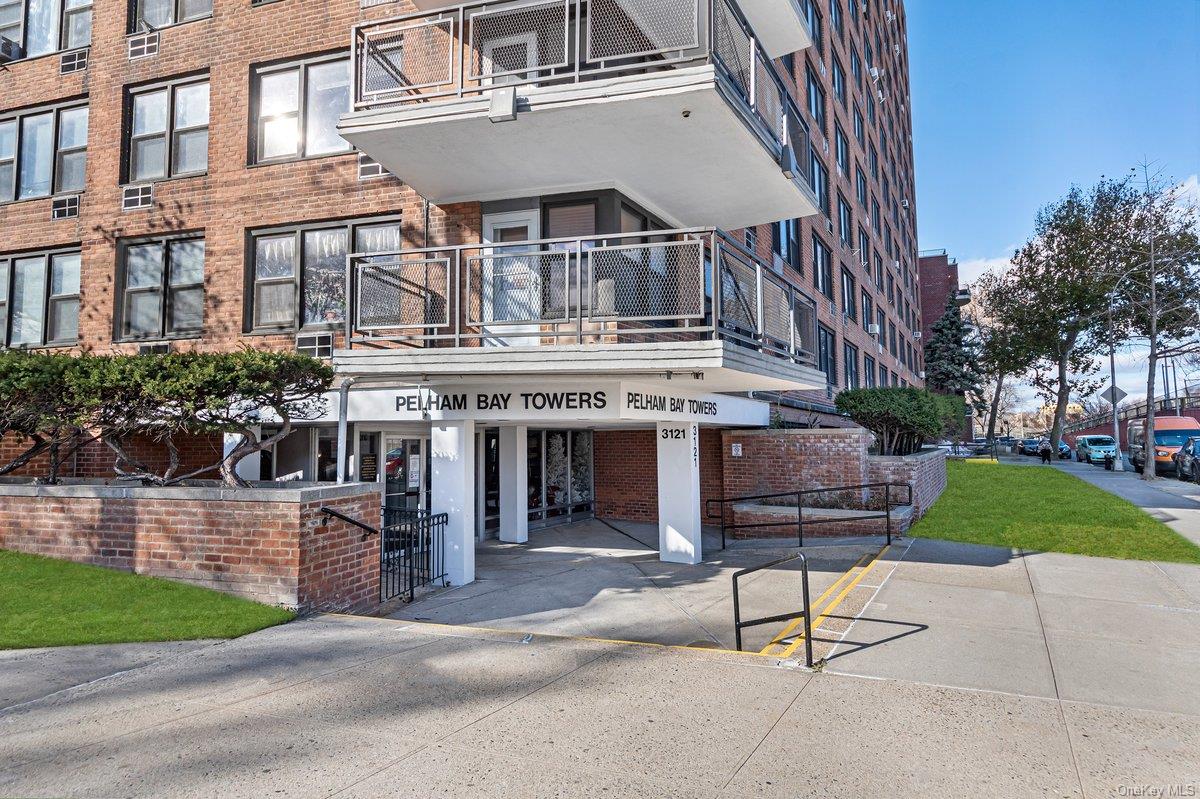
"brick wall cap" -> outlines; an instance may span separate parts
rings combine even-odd
[[[151,487],[115,484],[105,481],[70,480],[58,485],[40,485],[0,480],[0,496],[17,496],[115,499],[145,499],[203,501],[309,503],[365,494],[382,494],[383,486],[377,483],[319,484],[309,483],[258,483],[248,488],[227,488],[213,481],[208,485],[193,485],[162,487]]]
[[[907,463],[940,459],[945,459],[946,453],[944,450],[936,448],[927,448],[912,454],[901,456],[891,455],[893,456],[875,455],[869,456],[869,460],[874,463]]]
[[[818,435],[836,435],[857,434],[871,436],[871,432],[864,428],[856,427],[826,428],[766,428],[744,429],[732,429],[725,431],[734,436],[760,436],[783,435],[811,436]]]
[[[805,507],[803,513],[804,519],[815,518],[834,518],[852,520],[868,515],[872,518],[881,518],[874,515],[883,511],[852,509]],[[785,517],[791,521],[796,521],[796,506],[760,504],[759,503],[736,503],[732,506],[736,512]],[[893,508],[891,513],[893,520],[903,519],[912,515],[912,506],[901,506]]]

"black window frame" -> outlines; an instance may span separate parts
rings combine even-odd
[[[852,390],[860,388],[859,363],[859,348],[847,341],[843,341],[843,372],[845,379],[845,387]]]
[[[211,77],[207,72],[162,80],[125,88],[125,109],[122,139],[122,185],[142,185],[172,180],[198,177],[207,175],[210,161],[212,117],[212,92]],[[165,90],[167,96],[166,129],[162,132],[134,135],[134,116],[135,98]],[[179,90],[201,84],[208,86],[208,118],[206,124],[177,128],[175,122],[176,97]],[[134,178],[132,173],[134,142],[159,138],[164,138],[164,174],[158,177]],[[205,165],[203,169],[177,172],[173,169],[173,164],[178,135],[182,133],[193,133],[200,130],[206,131]]]
[[[863,355],[863,375],[865,388],[874,388],[877,386],[876,361],[871,355]]]
[[[809,113],[818,129],[827,134],[827,128],[826,97],[825,92],[810,65],[806,65],[806,103]]]
[[[113,306],[113,340],[120,342],[143,342],[181,340],[199,338],[203,335],[206,286],[206,272],[203,262],[200,280],[196,283],[173,284],[171,280],[172,256],[171,245],[180,242],[199,242],[205,245],[204,257],[207,261],[207,245],[204,230],[129,238],[118,241],[116,282],[117,290]],[[128,285],[128,252],[130,248],[157,244],[161,249],[161,274],[160,283],[156,288],[142,287],[131,289]],[[160,295],[159,314],[159,327],[156,335],[133,335],[126,330],[129,295],[137,293],[149,293],[156,290]],[[172,331],[168,330],[168,323],[174,310],[175,292],[197,289],[202,291],[200,326]]]
[[[813,284],[817,291],[828,299],[831,303],[835,301],[835,295],[833,286],[832,255],[832,250],[814,230],[812,237]]]
[[[826,376],[827,385],[837,387],[837,355],[836,351],[837,341],[836,333],[822,323],[818,323],[816,347],[817,351],[817,366],[819,371],[823,372]]]
[[[171,17],[169,21],[155,25],[144,20],[142,13],[141,0],[129,0],[129,16],[128,33],[133,34],[153,30],[160,30],[212,18],[214,0],[208,0],[208,9],[206,13],[189,16],[180,15],[180,11],[184,4],[185,0],[171,0]]]
[[[86,187],[86,179],[88,140],[80,147],[60,148],[61,117],[65,112],[82,110],[87,113],[90,134],[90,107],[86,98],[76,98],[67,101],[31,107],[8,113],[0,112],[0,125],[13,123],[13,153],[11,158],[4,158],[0,163],[11,165],[11,181],[5,194],[5,187],[0,184],[0,205],[33,200],[43,200],[63,195],[82,194]],[[50,191],[45,194],[36,194],[23,197],[19,196],[23,120],[52,113],[51,136],[53,147],[50,168]],[[83,153],[85,176],[84,185],[78,188],[62,189],[61,184],[63,155]]]
[[[355,252],[355,234],[359,228],[395,223],[403,237],[402,215],[397,213],[374,216],[356,216],[352,218],[306,222],[247,229],[245,247],[245,275],[243,329],[247,335],[335,331],[344,328],[346,320],[303,324],[304,282],[304,236],[306,232],[341,229],[346,231],[346,253]],[[282,237],[289,234],[294,237],[293,262],[293,274],[288,278],[272,278],[260,281],[257,277],[256,246],[258,239],[266,237]],[[289,281],[293,284],[292,317],[289,323],[256,324],[258,289],[261,283],[281,284]],[[345,297],[344,316],[350,314],[352,298]]]
[[[853,215],[851,205],[840,191],[837,193],[838,221],[838,235],[841,243],[848,248],[853,245],[854,228]]]
[[[80,285],[72,293],[52,294],[52,264],[55,257],[74,254],[79,260],[79,283],[82,283],[83,262],[81,246],[71,246],[0,254],[0,268],[3,272],[3,300],[0,305],[0,349],[32,349],[76,346],[79,342],[79,317],[81,302]],[[13,290],[15,278],[14,262],[18,261],[39,258],[43,261],[41,309],[41,336],[37,342],[25,342],[15,345],[11,344]],[[53,339],[49,337],[52,304],[73,301],[76,305],[75,338]]]
[[[251,66],[250,94],[250,129],[247,166],[255,166],[343,156],[356,151],[348,141],[344,150],[311,154],[307,152],[307,100],[308,72],[313,67],[343,61],[347,61],[350,99],[351,107],[353,103],[353,66],[350,53],[346,49]],[[260,114],[261,84],[263,76],[297,71],[297,107],[296,116],[298,153],[262,159],[259,155],[263,148],[263,119]]]
[[[858,322],[858,306],[856,301],[857,289],[857,283],[852,273],[846,266],[841,265],[841,290],[843,309],[843,315],[854,322]]]
[[[94,21],[93,2],[89,0],[82,5],[72,8],[67,8],[67,0],[55,0],[57,8],[57,25],[56,46],[52,50],[32,55],[28,55],[28,14],[29,0],[17,0],[6,5],[17,6],[21,9],[16,25],[17,38],[4,36],[17,44],[21,50],[21,57],[17,60],[30,60],[91,47]],[[87,41],[80,43],[67,43],[71,18],[87,15],[89,20]],[[6,29],[12,29],[14,25],[9,25]]]
[[[870,324],[873,324],[874,312],[874,301],[872,295],[863,288],[861,291],[861,321],[864,331],[869,331]]]

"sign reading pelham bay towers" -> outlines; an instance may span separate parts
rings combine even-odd
[[[762,426],[769,422],[769,407],[766,403],[741,397],[671,388],[627,381],[591,381],[578,383],[514,384],[434,386],[402,389],[368,388],[353,390],[349,393],[348,422],[393,422],[459,420],[510,422],[535,421],[690,421],[717,425]],[[331,404],[331,410],[336,414],[336,401]]]

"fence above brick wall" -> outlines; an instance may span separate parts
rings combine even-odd
[[[325,505],[372,526],[378,526],[381,506],[380,487],[374,484],[294,485],[231,489],[213,486],[155,487],[108,485],[77,481],[51,486],[0,481],[0,548],[109,567],[195,584],[263,602],[304,611],[361,609],[379,603],[379,539],[341,521],[327,518],[319,509]]]

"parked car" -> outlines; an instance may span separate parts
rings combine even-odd
[[[1181,480],[1191,480],[1200,484],[1200,436],[1191,436],[1174,456],[1176,467],[1176,476]]]
[[[1026,438],[1021,441],[1018,446],[1018,454],[1037,456],[1041,439],[1037,438]]]
[[[1072,455],[1072,451],[1069,445],[1064,441],[1060,439],[1058,450],[1058,456],[1060,460],[1070,460]]]
[[[1103,435],[1089,435],[1079,437],[1076,443],[1076,453],[1079,461],[1089,463],[1103,463],[1106,455],[1110,455],[1114,460],[1120,456],[1115,441],[1111,436]]]
[[[1153,446],[1148,445],[1146,433],[1146,419],[1130,420],[1128,430],[1129,459],[1135,471],[1142,472],[1148,457],[1153,457],[1155,462],[1155,470],[1157,474],[1169,473],[1175,469],[1174,456],[1190,437],[1200,436],[1200,421],[1190,417],[1176,416],[1164,416],[1155,418],[1155,428]]]

